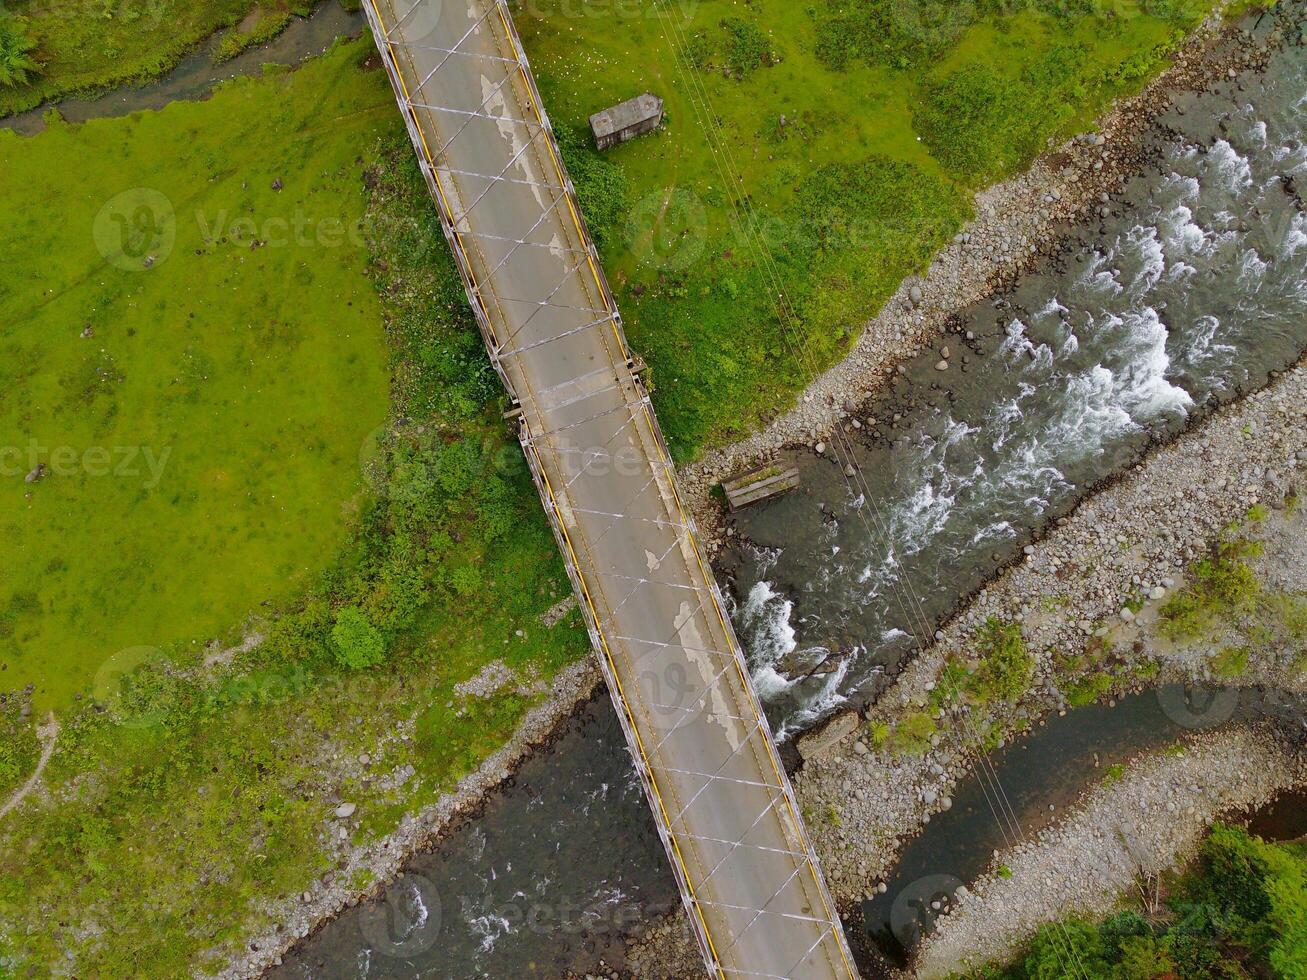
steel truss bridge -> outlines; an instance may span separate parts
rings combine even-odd
[[[493,363],[514,400],[519,436],[551,522],[709,973],[715,977],[856,978],[845,938],[715,584],[679,496],[672,464],[583,219],[517,32],[503,0],[366,0],[365,10]]]

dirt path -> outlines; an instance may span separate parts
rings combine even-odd
[[[0,819],[2,819],[19,806],[22,802],[37,786],[54,750],[60,729],[59,724],[53,712],[48,715],[46,724],[37,728],[37,734],[44,744],[38,763],[28,780],[0,808]]]

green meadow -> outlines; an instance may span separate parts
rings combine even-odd
[[[358,223],[365,203],[354,157],[394,123],[387,92],[338,59],[301,78],[285,75],[232,88],[213,101],[76,126],[57,124],[33,140],[0,133],[0,209],[9,217],[0,230],[6,266],[0,285],[0,467],[0,525],[6,546],[0,554],[0,663],[5,688],[35,683],[37,708],[66,708],[118,651],[231,636],[253,610],[279,606],[304,592],[349,534],[363,486],[358,450],[387,414],[387,361],[377,296],[365,273],[367,252]]]
[[[650,363],[661,420],[678,459],[744,434],[791,402],[807,380],[846,350],[905,275],[922,270],[969,216],[972,192],[1029,164],[1050,138],[1084,128],[1111,98],[1134,89],[1163,66],[1166,54],[1211,5],[1199,0],[1097,2],[824,0],[806,5],[779,0],[580,5],[563,0],[536,0],[520,13],[518,22],[554,124],[579,143],[591,112],[649,90],[666,100],[667,122],[659,132],[606,153],[624,174],[625,200],[587,203],[587,217],[614,226],[600,245],[633,342]]]

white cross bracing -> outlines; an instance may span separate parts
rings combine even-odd
[[[493,362],[521,409],[519,436],[561,551],[706,964],[719,977],[854,976],[846,944],[715,583],[701,556],[651,404],[625,345],[621,320],[583,221],[519,39],[503,0],[366,0],[364,7]]]

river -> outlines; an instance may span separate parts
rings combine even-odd
[[[1264,384],[1271,373],[1291,366],[1307,344],[1307,226],[1300,188],[1307,179],[1307,58],[1297,42],[1274,53],[1268,71],[1222,82],[1207,93],[1180,96],[1153,134],[1154,161],[1104,206],[1100,220],[1067,230],[1063,246],[1007,290],[968,311],[947,343],[955,349],[948,376],[936,371],[937,352],[918,359],[886,395],[865,407],[857,452],[867,496],[852,493],[836,465],[804,449],[788,454],[802,471],[804,491],[737,515],[735,526],[747,543],[725,553],[721,565],[755,678],[778,732],[788,737],[844,703],[867,700],[950,611],[1096,484],[1128,467],[1152,441],[1171,437],[1207,408]],[[393,977],[554,976],[622,963],[614,934],[623,923],[648,921],[676,901],[675,889],[607,702],[591,706],[549,751],[529,761],[513,785],[490,798],[485,813],[412,862],[413,878],[401,881],[386,901],[367,903],[329,923],[290,955],[274,977]],[[816,663],[837,647],[854,651],[832,674],[796,682],[785,675]],[[1144,711],[1121,753],[1164,734]],[[1098,719],[1098,709],[1068,717]]]

